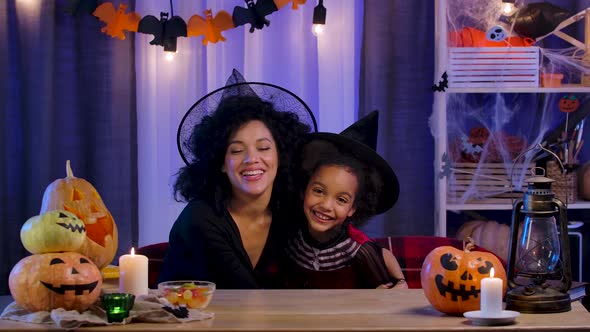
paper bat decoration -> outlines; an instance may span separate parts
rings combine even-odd
[[[208,42],[215,43],[227,40],[221,34],[222,31],[234,28],[232,17],[228,12],[222,10],[217,13],[213,19],[212,10],[204,10],[205,18],[198,15],[193,15],[189,20],[187,26],[187,37],[199,36],[203,35],[204,37],[202,41],[203,45],[207,45]]]
[[[67,7],[65,11],[70,14],[74,16],[84,14],[92,14],[98,6],[97,0],[69,0]]]
[[[283,7],[290,2],[292,2],[292,7],[290,7],[294,10],[296,10],[298,9],[298,5],[302,5],[306,3],[307,0],[274,0],[275,5],[276,5],[279,10]]]
[[[279,9],[277,7],[273,0],[258,0],[255,4],[253,0],[245,0],[247,8],[235,6],[232,15],[234,26],[240,26],[250,22],[250,27],[249,31],[253,33],[255,29],[262,29],[265,25],[269,27],[270,21],[264,17]]]
[[[161,12],[160,20],[151,15],[145,16],[139,23],[138,32],[154,35],[154,39],[149,43],[152,45],[159,45],[164,47],[164,51],[169,51],[176,52],[177,37],[187,37],[187,26],[183,19],[178,16],[174,16],[168,20],[169,13]]]
[[[141,17],[135,12],[125,14],[128,5],[123,4],[119,4],[118,10],[115,9],[112,3],[106,2],[97,7],[93,14],[95,16],[101,21],[107,24],[101,28],[101,32],[114,37],[124,40],[125,36],[123,30],[133,31],[133,32],[137,31]]]
[[[448,76],[446,72],[446,70],[442,75],[442,80],[440,80],[438,84],[434,84],[432,87],[432,91],[442,91],[444,92],[448,87]]]

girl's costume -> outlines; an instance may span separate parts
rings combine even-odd
[[[375,288],[391,281],[395,284],[398,280],[391,278],[386,270],[381,247],[371,241],[362,242],[349,236],[349,232],[343,227],[339,235],[327,243],[320,243],[316,241],[307,233],[306,228],[301,229],[296,236],[290,239],[286,251],[290,262],[283,269],[283,281],[288,288],[306,288],[315,289],[338,288],[346,289],[357,288]]]

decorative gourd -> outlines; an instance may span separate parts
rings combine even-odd
[[[86,232],[84,222],[78,218],[75,214],[64,210],[54,210],[30,218],[25,222],[21,228],[20,235],[21,241],[26,249],[33,254],[37,254],[53,252],[77,251],[82,245],[86,238]]]
[[[508,254],[510,242],[510,226],[493,221],[474,220],[465,223],[459,228],[456,234],[456,238],[464,241],[468,238],[472,238],[474,243],[478,246],[494,253],[506,262],[508,261]],[[522,232],[522,227],[519,227],[519,237]]]
[[[84,222],[86,230],[86,238],[82,246],[76,251],[88,256],[100,269],[111,263],[116,254],[118,243],[118,234],[116,225],[112,216],[106,207],[97,191],[89,182],[84,179],[74,177],[69,160],[66,163],[66,177],[62,179],[58,179],[51,183],[46,189],[44,193],[42,202],[41,213],[54,210],[64,210],[72,212],[76,215]]]
[[[102,286],[102,277],[98,268],[87,257],[75,252],[36,254],[21,259],[12,269],[9,276],[9,288],[12,296],[17,304],[30,311],[50,311],[57,308],[63,308],[67,310],[76,310],[81,312],[87,309],[96,302],[100,294]]]
[[[491,253],[476,251],[470,251],[474,244],[470,242],[465,245],[464,251],[450,246],[443,246],[433,249],[425,258],[421,272],[421,282],[424,294],[433,307],[437,310],[452,315],[461,315],[465,312],[480,309],[481,278],[489,277],[491,267],[495,270],[494,276],[503,279],[503,294],[507,290],[506,272],[498,258]]]

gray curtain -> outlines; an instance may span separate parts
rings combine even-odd
[[[74,175],[85,179],[94,185],[114,217],[119,230],[119,248],[128,248],[137,241],[137,186],[136,119],[133,33],[126,41],[115,40],[99,31],[104,24],[82,8],[79,12],[68,13],[69,6],[77,1],[62,0],[32,2],[41,4],[39,11],[31,10],[16,0],[5,0],[0,2],[0,35],[3,41],[0,56],[0,165],[0,221],[2,225],[0,236],[0,294],[8,294],[8,275],[15,263],[29,253],[24,250],[19,235],[21,225],[29,218],[39,213],[44,190],[53,180],[65,177],[65,161],[71,160]],[[134,10],[134,0],[121,1],[129,5],[129,10]],[[79,1],[86,4],[93,1]]]
[[[365,7],[360,82],[360,102],[359,117],[375,109],[380,111],[378,142],[378,151],[391,164],[397,175],[400,182],[400,198],[394,207],[386,213],[376,217],[363,228],[371,238],[389,235],[434,235],[434,143],[429,127],[429,120],[432,110],[433,97],[431,87],[434,81],[434,1],[380,0],[365,0]]]

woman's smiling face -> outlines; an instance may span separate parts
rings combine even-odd
[[[231,184],[234,195],[259,196],[265,194],[271,195],[272,191],[272,187],[277,173],[278,163],[278,153],[276,144],[271,132],[262,121],[253,120],[240,127],[229,139],[224,161],[223,170],[227,175]]]
[[[358,180],[355,174],[351,172],[348,167],[332,165],[325,165],[318,168],[310,179],[304,194],[303,210],[308,222],[308,228],[311,235],[320,242],[324,242],[332,238],[333,234],[346,219],[354,214],[355,210],[354,204],[358,187]]]

